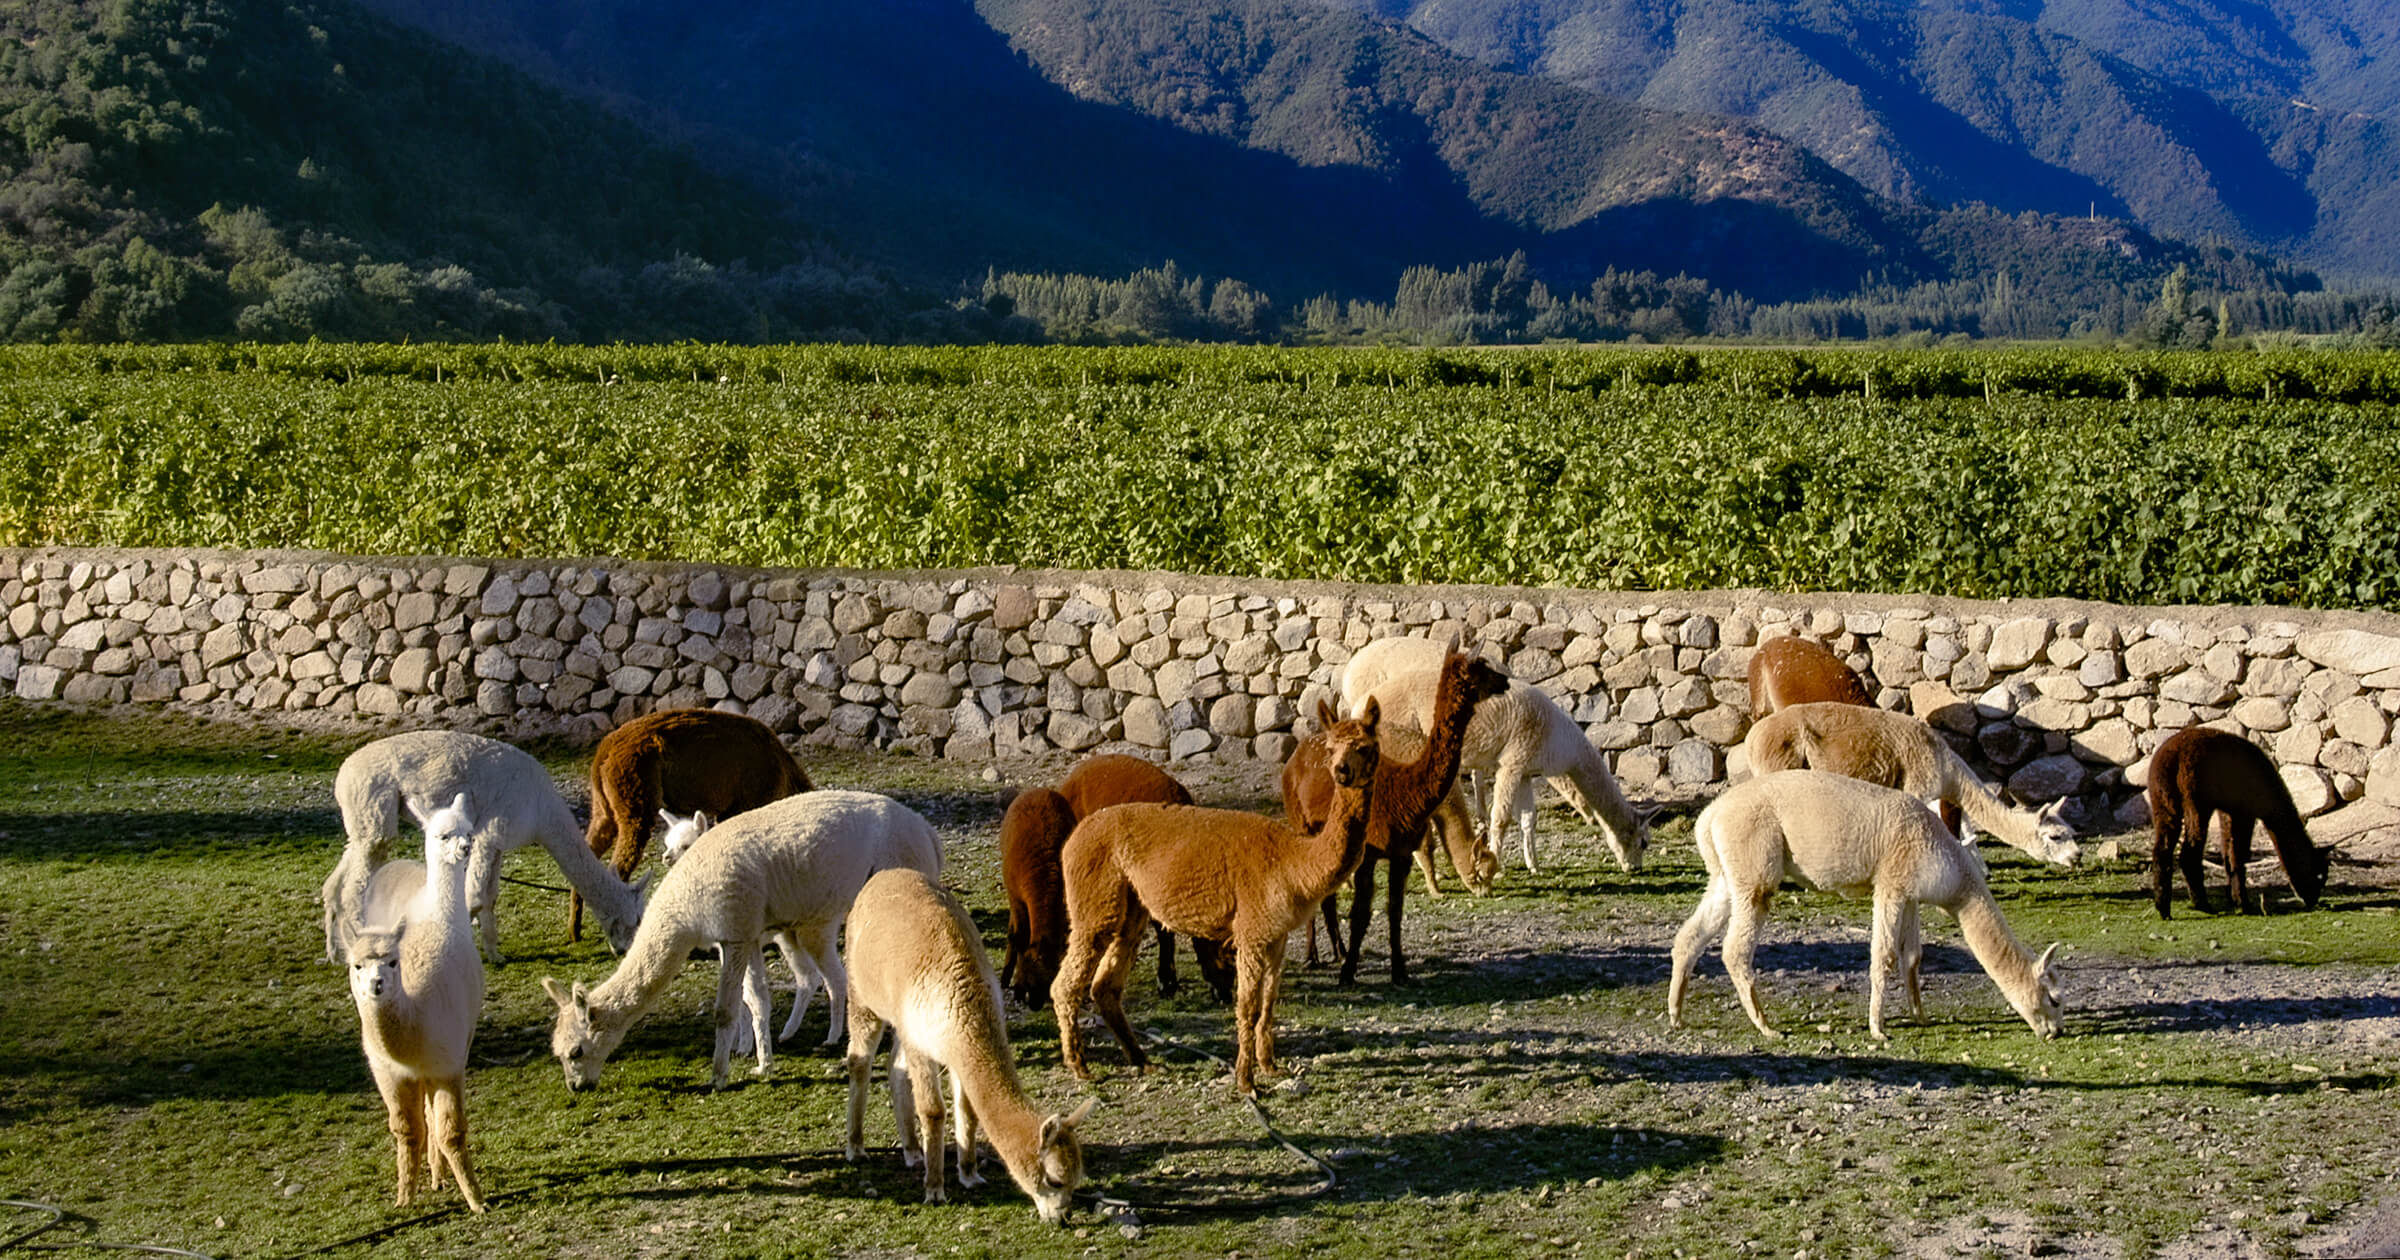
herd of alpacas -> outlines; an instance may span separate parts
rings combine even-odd
[[[485,1209],[468,1147],[462,1080],[499,940],[494,912],[501,855],[530,842],[550,852],[574,890],[570,933],[589,904],[620,962],[598,985],[542,980],[558,1011],[551,1044],[570,1090],[597,1086],[608,1058],[698,951],[718,955],[713,1083],[724,1086],[735,1055],[753,1053],[762,1075],[820,987],[831,1008],[830,1045],[847,1032],[847,1154],[858,1159],[872,1061],[890,1031],[889,1095],[905,1164],[923,1167],[926,1202],[946,1199],[942,1074],[949,1075],[960,1184],[979,1186],[982,1139],[1047,1222],[1063,1221],[1083,1170],[1078,1130],[1094,1103],[1047,1115],[1027,1096],[1008,1043],[1003,985],[1026,1005],[1053,1007],[1065,1067],[1088,1081],[1081,1013],[1088,999],[1133,1066],[1147,1063],[1122,1001],[1142,940],[1156,928],[1159,990],[1176,990],[1173,934],[1188,938],[1205,983],[1234,1010],[1234,1088],[1248,1096],[1275,1066],[1274,1013],[1290,934],[1322,920],[1343,984],[1354,982],[1382,865],[1391,980],[1406,984],[1402,900],[1412,862],[1436,896],[1435,844],[1470,891],[1489,891],[1511,828],[1532,871],[1537,777],[1600,829],[1623,869],[1637,871],[1649,845],[1651,816],[1630,806],[1598,751],[1549,697],[1476,658],[1427,639],[1385,639],[1360,649],[1282,772],[1283,818],[1199,806],[1165,770],[1133,756],[1089,756],[1058,785],[1015,795],[999,828],[1008,935],[997,974],[963,905],[941,886],[943,842],[925,818],[885,795],[816,787],[771,730],[748,717],[705,709],[650,713],[602,739],[590,767],[591,821],[581,832],[547,771],[523,751],[471,733],[420,730],[371,742],[344,760],[334,783],[347,843],[322,892],[327,958],[348,963],[363,1047],[395,1140],[399,1205],[450,1173],[471,1209]],[[1920,1015],[1921,906],[1945,908],[2001,994],[2040,1037],[2062,1031],[2050,949],[2036,957],[2005,924],[1966,823],[2043,861],[2072,866],[2080,850],[2058,811],[2006,805],[1924,721],[1874,708],[1854,671],[1815,641],[1781,637],[1753,653],[1749,776],[1700,810],[1693,833],[1709,882],[1674,939],[1666,1015],[1678,1029],[1695,958],[1717,938],[1736,997],[1762,1036],[1776,1037],[1757,996],[1751,954],[1771,900],[1786,880],[1872,899],[1868,1029],[1882,1041],[1885,993],[1896,967],[1913,1017]],[[2212,814],[2226,814],[2224,858],[2236,907],[2252,908],[2243,872],[2254,827],[2264,822],[2295,892],[2313,908],[2328,872],[2268,758],[2240,737],[2195,727],[2156,750],[2148,791],[2156,825],[2151,893],[2165,917],[2176,868],[2203,909],[2202,854]],[[800,984],[794,1011],[775,1033],[764,948],[774,943]],[[423,863],[389,855],[404,810],[424,832]],[[656,831],[665,874],[632,878]],[[1345,882],[1353,891],[1345,933],[1335,903]]]

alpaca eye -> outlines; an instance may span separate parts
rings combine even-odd
[[[583,1057],[585,1052],[584,1047],[580,1046],[575,1046],[569,1050],[567,1057],[571,1060],[579,1060]]]

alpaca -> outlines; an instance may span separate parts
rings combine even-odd
[[[2196,726],[2171,735],[2152,755],[2147,793],[2155,830],[2151,877],[2153,903],[2161,919],[2171,917],[2172,867],[2179,862],[2194,909],[2208,910],[2202,865],[2211,815],[2221,811],[2227,816],[2222,849],[2233,904],[2241,913],[2253,913],[2244,874],[2255,824],[2265,824],[2288,880],[2305,907],[2313,908],[2322,896],[2330,865],[2328,855],[2310,842],[2293,800],[2268,756],[2238,735]]]
[[[905,867],[939,875],[940,841],[924,818],[888,797],[855,791],[821,791],[792,796],[719,825],[668,870],[616,972],[596,986],[566,986],[546,976],[542,984],[559,1009],[551,1044],[571,1090],[596,1085],[608,1057],[700,948],[716,947],[723,962],[717,993],[713,1087],[722,1088],[727,1081],[736,1016],[747,1008],[761,1076],[771,1067],[772,1043],[767,1034],[761,941],[778,930],[790,933],[824,974],[836,1023],[844,1023],[847,985],[834,945],[857,890],[878,870]]]
[[[2009,809],[1930,725],[1909,715],[1839,702],[1810,702],[1781,708],[1752,727],[1743,745],[1754,776],[1803,767],[1829,771],[1907,792],[1940,811],[1944,825],[1957,834],[1960,813],[2004,842],[2042,861],[2072,867],[2081,857],[2071,826],[2062,819],[2063,800],[2030,812]]]
[[[796,997],[792,1012],[775,1038],[778,1045],[789,1041],[798,1031],[816,990],[827,987],[822,971],[789,932],[780,928],[770,932],[762,944],[771,943],[777,946],[796,981]],[[759,1020],[772,1023],[772,999],[762,951],[759,957],[759,971],[745,980],[742,1015],[734,1021],[735,1039],[731,1052],[736,1057],[756,1050],[750,1031]],[[715,824],[706,812],[680,816],[662,808],[658,815],[665,828],[660,839],[662,863],[670,867]],[[838,1044],[845,1031],[838,1021],[830,1021],[824,1045]],[[758,993],[770,996],[753,999]]]
[[[596,908],[612,949],[624,949],[641,915],[642,883],[625,884],[585,846],[581,831],[546,770],[527,753],[498,741],[463,732],[419,731],[392,736],[363,746],[345,759],[336,776],[335,793],[347,838],[344,853],[322,890],[328,960],[341,957],[346,929],[361,920],[361,895],[372,872],[385,861],[403,804],[412,813],[464,793],[480,827],[470,864],[469,895],[483,956],[495,966],[501,962],[495,912],[501,863],[506,851],[536,842],[553,856],[568,881]]]
[[[1042,1222],[1062,1225],[1083,1172],[1078,1128],[1095,1103],[1088,1099],[1072,1113],[1043,1115],[1028,1099],[1017,1072],[996,980],[976,927],[963,906],[925,873],[897,868],[877,873],[859,890],[849,922],[845,969],[850,979],[847,1157],[855,1162],[863,1152],[863,1119],[870,1066],[888,1023],[895,1043],[887,1079],[905,1163],[923,1163],[926,1203],[946,1202],[940,1075],[950,1073],[962,1187],[984,1185],[977,1146],[978,1127],[987,1133],[1008,1174],[1033,1201]]]
[[[1781,635],[1761,643],[1751,654],[1747,672],[1751,717],[1754,722],[1787,707],[1803,703],[1828,702],[1871,707],[1872,700],[1860,676],[1829,649],[1815,640]]]
[[[596,747],[590,770],[591,818],[585,841],[593,854],[607,859],[620,880],[630,878],[650,839],[653,818],[662,810],[705,812],[719,820],[812,788],[809,778],[770,728],[750,717],[707,709],[657,711],[634,719],[610,732]],[[581,940],[582,896],[571,894],[570,938]]]
[[[395,1140],[398,1206],[413,1203],[419,1166],[429,1169],[429,1188],[438,1188],[446,1164],[472,1211],[486,1210],[470,1159],[463,1103],[463,1076],[485,993],[483,970],[469,922],[465,891],[477,829],[463,793],[430,816],[419,816],[426,831],[428,868],[411,864],[374,884],[369,902],[377,917],[351,923],[344,939],[353,996],[361,1020],[362,1049],[387,1110],[387,1125]]]
[[[1890,974],[1896,964],[1906,985],[1910,1015],[1921,1019],[1919,903],[1941,906],[1955,917],[1972,952],[2018,1013],[2043,1038],[2055,1037],[2062,1026],[2050,962],[2055,943],[2037,959],[2010,932],[1985,882],[1982,866],[1915,796],[1820,770],[1787,770],[1751,779],[1730,789],[1703,810],[1694,827],[1695,844],[1711,877],[1701,902],[1675,936],[1668,1002],[1669,1024],[1680,1029],[1684,993],[1696,954],[1722,931],[1724,964],[1746,1013],[1764,1037],[1780,1037],[1767,1023],[1757,999],[1752,964],[1756,933],[1780,884],[1787,879],[1852,895],[1871,892],[1874,910],[1871,946],[1869,1026],[1872,1038],[1886,1041],[1882,1012]]]
[[[1003,983],[1030,1007],[1042,1004],[1065,950],[1067,919],[1058,856],[1076,821],[1108,806],[1127,803],[1193,804],[1189,791],[1165,771],[1139,757],[1100,753],[1078,762],[1055,791],[1031,788],[1012,801],[1001,823],[1002,874],[1009,905],[1008,945],[1001,974]],[[1230,1002],[1233,985],[1231,969],[1218,942],[1196,939],[1191,944],[1204,979],[1220,1002]],[[1157,925],[1159,993],[1170,996],[1179,990],[1172,933],[1164,924]]]
[[[1338,983],[1354,983],[1374,896],[1376,858],[1389,863],[1385,908],[1389,937],[1392,983],[1410,984],[1401,943],[1402,913],[1409,863],[1422,852],[1427,825],[1453,789],[1467,730],[1480,702],[1508,691],[1509,679],[1485,661],[1450,652],[1440,666],[1430,736],[1385,739],[1378,758],[1367,826],[1368,857],[1354,872],[1349,934]],[[1286,814],[1296,828],[1311,832],[1322,826],[1332,810],[1337,789],[1327,770],[1330,749],[1320,734],[1304,740],[1284,765],[1282,784]],[[1336,935],[1333,901],[1329,896],[1323,906],[1329,937]],[[1414,759],[1403,760],[1402,742],[1413,745]]]
[[[1632,809],[1602,756],[1572,719],[1537,688],[1517,680],[1502,694],[1479,703],[1466,733],[1461,769],[1494,772],[1487,837],[1496,854],[1503,853],[1508,820],[1516,821],[1526,870],[1538,874],[1534,854],[1536,803],[1532,779],[1545,778],[1586,822],[1600,826],[1618,863],[1628,872],[1638,870],[1649,843],[1651,814]],[[1351,706],[1371,696],[1378,699],[1397,725],[1421,732],[1432,729],[1438,665],[1445,647],[1430,640],[1404,638],[1379,640],[1362,647],[1344,671],[1342,691]]]
[[[1255,1095],[1255,1073],[1274,1070],[1273,1014],[1288,937],[1363,858],[1376,760],[1379,708],[1371,700],[1357,719],[1338,720],[1328,705],[1318,706],[1338,795],[1327,823],[1313,835],[1255,814],[1190,806],[1132,804],[1109,807],[1078,824],[1061,855],[1070,925],[1068,949],[1051,990],[1064,1063],[1080,1078],[1089,1079],[1079,1016],[1087,992],[1137,1068],[1148,1064],[1122,1010],[1122,994],[1145,927],[1154,917],[1179,932],[1229,942],[1236,953],[1235,1086],[1243,1095]]]

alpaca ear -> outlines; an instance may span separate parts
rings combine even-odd
[[[2036,973],[2046,978],[2050,974],[2052,957],[2063,942],[2055,942],[2044,950],[2037,960]]]
[[[1366,726],[1371,733],[1376,727],[1380,718],[1380,706],[1378,698],[1369,695],[1361,709],[1358,720]]]
[[[1338,715],[1327,700],[1320,697],[1316,715],[1316,720],[1321,730],[1329,730],[1339,722]]]
[[[662,808],[658,810],[659,819],[671,829],[681,821],[669,810]]]
[[[1065,1123],[1071,1127],[1080,1125],[1090,1115],[1097,1105],[1097,1098],[1086,1098],[1075,1110],[1066,1117]]]
[[[704,811],[694,812],[691,817],[694,824],[697,829],[704,832],[714,827],[717,821],[712,815]]]
[[[580,1010],[588,1010],[589,1004],[589,991],[583,982],[579,981],[573,984],[570,993],[571,999],[576,1008]]]
[[[565,1008],[572,1004],[574,995],[568,988],[555,979],[545,976],[541,981],[543,988],[557,1006]]]
[[[420,828],[424,827],[427,817],[426,813],[420,809],[415,800],[402,796],[402,804],[405,810]]]

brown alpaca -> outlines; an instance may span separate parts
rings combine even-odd
[[[1273,1014],[1288,937],[1355,868],[1363,856],[1377,752],[1378,706],[1371,700],[1358,718],[1342,721],[1321,702],[1318,717],[1325,731],[1338,795],[1326,826],[1312,835],[1258,814],[1184,806],[1133,804],[1103,809],[1079,824],[1061,854],[1070,924],[1067,954],[1051,990],[1063,1061],[1078,1077],[1089,1079],[1079,1015],[1087,992],[1137,1068],[1148,1064],[1121,1007],[1123,991],[1145,928],[1153,919],[1187,935],[1231,942],[1237,965],[1235,1086],[1243,1095],[1255,1094],[1255,1073],[1274,1068]]]
[[[1873,704],[1862,679],[1829,649],[1814,640],[1785,636],[1767,640],[1753,651],[1747,670],[1751,717],[1754,722],[1790,705],[1812,702],[1836,702],[1859,705]]]
[[[2330,864],[2326,853],[2310,843],[2293,800],[2268,756],[2243,738],[2211,728],[2193,727],[2179,732],[2160,745],[2151,759],[2147,795],[2155,827],[2151,877],[2154,906],[2162,919],[2171,917],[2172,866],[2180,864],[2194,909],[2209,909],[2202,866],[2211,814],[2222,811],[2228,819],[2222,849],[2232,899],[2239,912],[2252,913],[2245,873],[2254,826],[2264,822],[2291,885],[2305,907],[2314,908],[2323,893]]]
[[[1079,819],[1111,805],[1129,803],[1192,804],[1188,791],[1166,772],[1138,757],[1102,753],[1079,762],[1057,789],[1030,788],[1013,799],[1002,819],[1000,840],[1003,883],[1008,902],[1008,939],[999,980],[1030,1007],[1044,1003],[1066,948],[1068,920],[1059,861],[1062,847]],[[1193,941],[1204,977],[1221,1001],[1230,1001],[1233,976],[1214,942]],[[1158,928],[1159,957],[1158,990],[1172,995],[1179,987],[1173,956],[1173,935],[1162,923]]]
[[[609,733],[597,746],[590,773],[592,815],[585,840],[594,854],[606,858],[623,879],[640,863],[662,808],[681,813],[707,812],[715,822],[812,788],[808,776],[767,726],[747,716],[704,709],[658,711],[635,719]],[[579,894],[571,899],[570,936],[580,941],[582,902]]]
[[[1438,674],[1431,726],[1420,756],[1412,761],[1400,761],[1396,743],[1378,760],[1367,825],[1368,856],[1354,874],[1349,934],[1338,983],[1353,984],[1374,899],[1377,859],[1388,863],[1385,910],[1389,934],[1392,983],[1409,984],[1401,942],[1402,911],[1409,864],[1420,850],[1429,822],[1453,789],[1468,728],[1479,700],[1507,692],[1510,680],[1487,662],[1452,652],[1445,655]],[[1304,740],[1283,768],[1283,793],[1287,818],[1306,831],[1321,827],[1334,806],[1337,789],[1327,771],[1328,748],[1320,735]],[[1338,938],[1332,897],[1322,906],[1329,936]]]

